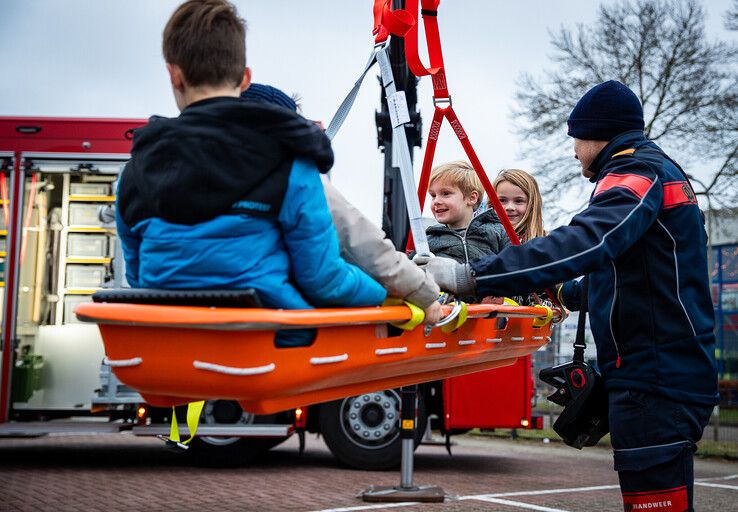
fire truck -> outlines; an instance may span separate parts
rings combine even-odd
[[[0,311],[3,317],[0,338],[0,436],[35,436],[56,433],[131,432],[136,435],[167,435],[172,411],[148,406],[137,393],[118,381],[104,361],[103,345],[96,325],[78,323],[73,311],[77,304],[90,300],[95,290],[124,286],[123,263],[113,221],[117,178],[129,156],[134,130],[147,122],[139,119],[100,119],[6,117],[0,119],[0,265]],[[199,464],[239,464],[273,447],[294,434],[320,433],[333,454],[345,465],[365,469],[383,469],[400,464],[399,397],[398,390],[388,389],[266,416],[243,412],[236,402],[224,400],[209,401],[204,408],[198,433],[188,451]],[[532,417],[531,402],[534,393],[530,357],[523,358],[512,366],[420,385],[418,396],[418,422],[417,443],[435,429],[447,436],[478,428],[535,428],[541,421]]]

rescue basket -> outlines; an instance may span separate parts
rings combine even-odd
[[[441,379],[512,364],[520,357],[530,354],[550,340],[552,311],[548,308],[485,304],[466,305],[466,318],[444,328],[428,328],[422,325],[406,330],[392,328],[390,324],[402,324],[412,320],[413,312],[407,305],[355,308],[297,310],[233,307],[237,303],[249,305],[231,291],[227,307],[216,305],[183,305],[182,293],[188,294],[196,304],[209,303],[195,292],[165,292],[154,290],[126,290],[125,294],[99,291],[94,298],[97,302],[79,304],[75,311],[80,321],[98,323],[105,347],[107,363],[122,382],[138,391],[150,405],[165,407],[209,399],[230,399],[239,401],[244,410],[264,414],[384,389]],[[315,341],[309,346],[280,348],[275,346],[275,333],[281,329],[316,329]],[[152,304],[163,292],[170,296],[169,304]]]

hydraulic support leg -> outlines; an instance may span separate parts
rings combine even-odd
[[[402,387],[401,392],[401,481],[399,486],[371,486],[362,493],[362,500],[369,502],[443,502],[445,493],[442,488],[434,486],[416,486],[413,482],[413,462],[417,407],[417,385]]]

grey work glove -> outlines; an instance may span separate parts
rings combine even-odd
[[[452,259],[439,257],[416,256],[413,260],[416,264],[434,279],[440,288],[456,295],[475,295],[475,281],[472,269],[469,264],[461,264]]]

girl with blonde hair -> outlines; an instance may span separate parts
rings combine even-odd
[[[534,238],[547,235],[543,226],[542,209],[542,199],[537,182],[534,177],[525,171],[518,169],[505,169],[500,172],[493,183],[493,187],[521,242],[524,243]]]

